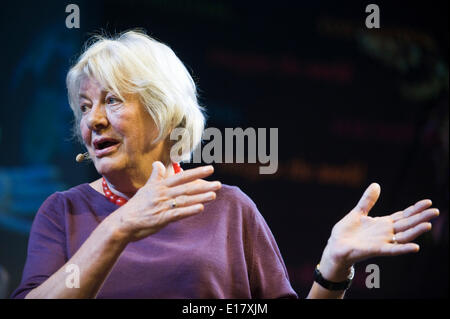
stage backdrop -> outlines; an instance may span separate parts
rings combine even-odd
[[[333,225],[351,209],[371,182],[381,184],[381,197],[371,214],[377,216],[393,213],[423,198],[431,198],[442,214],[433,223],[433,230],[416,241],[422,246],[420,254],[391,258],[376,258],[357,265],[355,281],[347,298],[420,298],[448,297],[448,122],[448,6],[447,2],[377,1],[381,15],[380,29],[368,29],[365,24],[367,3],[359,1],[331,1],[297,2],[269,1],[150,0],[146,1],[76,1],[80,11],[80,28],[66,28],[66,1],[10,2],[2,4],[0,21],[2,25],[0,127],[0,259],[1,297],[7,297],[19,283],[26,255],[27,241],[32,220],[41,203],[52,193],[96,179],[98,175],[89,164],[76,164],[73,157],[84,149],[71,138],[72,114],[66,98],[65,75],[91,34],[101,31],[113,33],[137,27],[144,28],[148,34],[172,47],[191,72],[199,88],[200,100],[208,115],[207,127],[216,127],[225,135],[225,128],[278,128],[278,171],[271,175],[260,175],[258,169],[261,163],[216,164],[214,179],[239,187],[252,198],[272,230],[285,261],[293,287],[302,298],[306,296],[312,283],[312,275]],[[367,264],[380,266],[381,276],[380,289],[368,289],[365,284]]]

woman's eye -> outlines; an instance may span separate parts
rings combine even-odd
[[[85,113],[88,109],[88,105],[84,104],[80,106],[80,109],[82,113]]]
[[[116,104],[120,102],[120,100],[114,97],[108,97],[106,100],[107,104]]]

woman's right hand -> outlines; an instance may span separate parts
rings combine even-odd
[[[127,203],[110,215],[113,225],[116,234],[123,238],[128,242],[137,241],[157,232],[170,223],[191,216],[195,215],[203,211],[204,207],[202,203],[216,199],[215,191],[221,188],[221,183],[217,181],[213,182],[209,182],[202,179],[212,174],[214,170],[212,166],[205,166],[183,171],[166,178],[166,170],[164,166],[161,162],[154,162],[152,174],[146,184],[141,188],[137,192]]]

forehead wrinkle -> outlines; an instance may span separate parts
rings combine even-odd
[[[86,93],[90,91],[96,91],[94,92],[100,91],[100,96],[105,96],[109,91],[104,88],[99,82],[99,81],[93,78],[89,77],[85,77],[85,78],[81,80],[78,91],[78,96],[79,98],[83,98],[90,99],[88,95]]]
[[[91,99],[89,97],[89,96],[83,93],[79,93],[79,98]],[[107,94],[108,93],[110,92],[106,90],[101,90],[100,93],[101,96],[103,96]]]

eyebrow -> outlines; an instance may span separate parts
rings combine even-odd
[[[80,98],[84,98],[90,100],[90,98],[86,95],[82,93],[80,93],[79,96]],[[105,90],[102,90],[101,93],[102,96],[106,95],[109,91]]]

